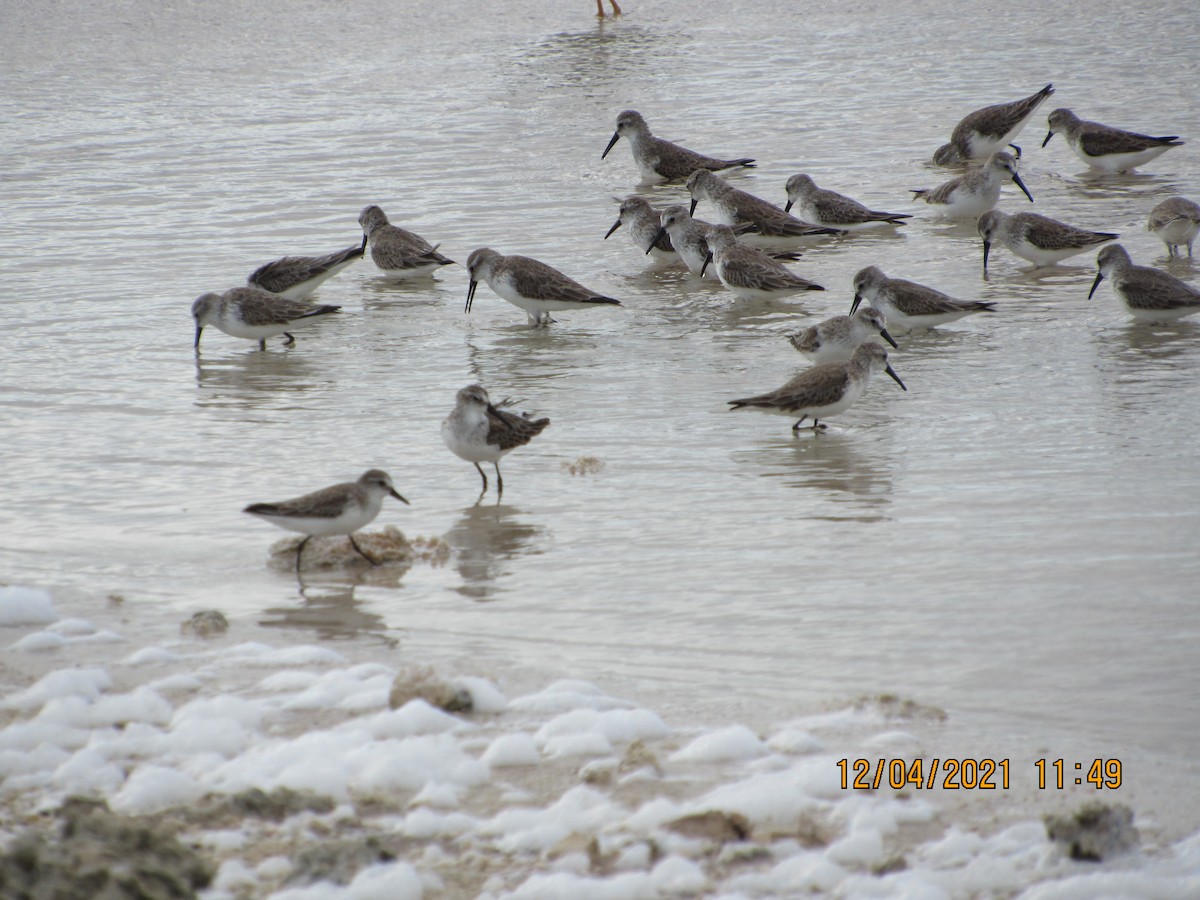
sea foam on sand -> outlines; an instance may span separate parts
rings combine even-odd
[[[486,898],[775,897],[821,894],[848,897],[1200,897],[1200,834],[1171,845],[1138,847],[1101,862],[1075,862],[1048,839],[1042,822],[978,823],[938,795],[908,790],[847,791],[841,787],[838,758],[900,754],[917,742],[878,708],[850,708],[757,732],[738,722],[710,728],[672,726],[658,714],[586,682],[563,680],[510,699],[496,683],[474,673],[451,679],[455,694],[469,694],[472,712],[449,713],[418,697],[389,708],[398,669],[378,662],[355,663],[328,647],[182,639],[132,650],[126,642],[92,642],[32,683],[8,686],[0,701],[0,853],[72,795],[98,798],[119,816],[142,817],[203,850],[215,874],[203,897],[348,898],[482,897]],[[29,589],[4,589],[15,597],[10,620],[31,627],[54,623],[49,596]],[[53,632],[68,640],[97,633],[91,626],[71,621]],[[846,745],[847,723],[860,728],[853,744]]]

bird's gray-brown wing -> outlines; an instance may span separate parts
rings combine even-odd
[[[730,284],[751,289],[781,290],[791,287],[800,287],[805,290],[822,290],[824,288],[794,274],[784,266],[766,255],[747,247],[737,247],[735,251],[735,255],[724,268],[725,278]]]
[[[371,239],[371,252],[373,261],[383,270],[400,270],[420,267],[435,263],[445,265],[454,262],[438,252],[436,248],[419,235],[397,226],[388,225],[377,229]]]
[[[706,169],[710,171],[718,171],[737,166],[753,167],[754,159],[750,158],[728,159],[721,159],[708,156],[692,151],[662,139],[654,138],[653,153],[658,158],[654,168],[662,177],[673,180],[686,178],[697,169]]]
[[[742,191],[734,189],[730,193],[730,198],[735,206],[737,219],[753,224],[758,232],[764,236],[789,237],[842,234],[842,230],[818,226],[802,221],[769,202]]]
[[[849,378],[846,364],[837,362],[818,365],[801,373],[776,390],[759,396],[732,401],[728,401],[733,409],[745,406],[775,408],[788,412],[798,412],[807,408],[831,405],[842,397],[849,386]]]
[[[1120,235],[1112,233],[1101,233],[1079,228],[1043,217],[1034,220],[1037,226],[1027,229],[1025,235],[1031,244],[1043,250],[1062,250],[1080,248],[1114,239]]]
[[[257,503],[245,508],[244,512],[261,515],[334,519],[345,511],[347,499],[355,497],[355,483],[345,483],[328,487],[300,497],[274,503]]]
[[[536,436],[550,424],[549,418],[535,419],[506,411],[488,403],[487,410],[488,430],[487,443],[505,450],[526,444]]]
[[[1200,223],[1200,207],[1182,197],[1175,197],[1160,204],[1153,210],[1148,222],[1148,228],[1152,230],[1161,229],[1178,220],[1185,220],[1195,223]]]
[[[285,325],[296,320],[337,311],[341,307],[332,305],[315,305],[304,301],[292,300],[255,288],[239,288],[226,294],[226,300],[237,304],[243,321],[249,326]]]
[[[1138,133],[1125,131],[1100,125],[1095,125],[1084,129],[1079,138],[1079,146],[1090,156],[1094,157],[1114,154],[1139,152],[1156,146],[1171,145],[1178,141],[1177,136],[1154,137]]]
[[[872,210],[855,200],[832,191],[822,190],[816,194],[815,202],[821,218],[826,221],[842,224],[862,224],[879,221],[885,221],[901,224],[898,220],[911,218],[911,214],[897,214]]]
[[[964,181],[964,175],[950,180],[935,188],[914,190],[914,200],[918,199],[930,204],[946,204],[954,190],[958,188]]]
[[[961,147],[965,146],[972,130],[989,137],[998,138],[1003,136],[1031,113],[1047,97],[1054,93],[1053,86],[1048,84],[1041,90],[1021,100],[986,107],[969,114],[955,127],[951,141]]]
[[[550,266],[532,258],[519,256],[507,256],[502,264],[517,291],[524,296],[534,300],[619,304],[618,300],[599,294],[587,288]]]
[[[888,283],[894,304],[905,314],[911,316],[934,315],[968,309],[991,309],[994,304],[976,301],[960,301],[926,286],[900,279],[893,279]]]
[[[275,293],[281,293],[289,288],[322,274],[335,266],[363,255],[364,249],[363,245],[356,245],[340,251],[317,257],[297,256],[285,257],[259,267],[247,279],[250,284]]]
[[[1127,299],[1131,306],[1142,309],[1153,310],[1174,310],[1186,307],[1200,306],[1200,291],[1166,273],[1150,267],[1136,267],[1130,277],[1126,278],[1122,285]]]
[[[817,326],[811,326],[806,329],[789,336],[789,343],[798,351],[811,354],[817,352],[821,346],[819,330]]]

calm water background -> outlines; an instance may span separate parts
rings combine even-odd
[[[794,268],[829,291],[774,305],[735,304],[720,287],[649,269],[623,230],[601,241],[638,177],[625,142],[599,160],[620,109],[640,109],[657,134],[706,152],[759,158],[737,185],[781,203],[785,178],[799,171],[880,208],[909,211],[907,190],[949,178],[924,162],[965,112],[1055,83],[1057,91],[1022,136],[1022,174],[1043,214],[1121,234],[1136,261],[1167,266],[1162,245],[1143,228],[1150,207],[1176,192],[1200,199],[1200,108],[1189,72],[1200,49],[1200,9],[1193,3],[1096,3],[1049,21],[1042,5],[1016,1],[965,15],[959,3],[630,2],[622,20],[598,25],[589,2],[310,3],[0,4],[0,271],[0,579],[49,587],[67,613],[119,591],[133,633],[213,605],[236,617],[292,628],[294,639],[391,637],[407,660],[588,678],[694,718],[780,718],[887,691],[950,711],[950,736],[967,756],[1126,758],[1128,788],[1164,804],[1198,784],[1200,589],[1200,325],[1132,326],[1106,285],[1088,302],[1095,257],[1035,274],[1001,248],[984,282],[974,229],[917,221],[894,235],[822,243]],[[626,304],[571,316],[543,332],[484,287],[465,317],[466,270],[452,267],[419,287],[393,287],[365,262],[327,283],[318,296],[344,313],[264,352],[210,328],[197,358],[187,308],[199,293],[238,285],[255,266],[284,254],[327,252],[359,241],[357,214],[372,202],[461,261],[478,245],[539,257]],[[824,435],[792,437],[786,419],[725,412],[724,400],[777,387],[805,364],[780,334],[850,307],[852,274],[868,263],[1000,309],[903,342],[893,361],[910,393],[883,379]],[[452,545],[450,564],[305,587],[265,565],[276,531],[238,511],[249,502],[288,497],[355,476],[372,465],[387,468],[413,507],[388,506],[379,520]],[[552,428],[506,461],[506,501],[477,506],[478,474],[443,448],[438,429],[458,388],[475,380],[553,419]],[[1111,124],[1190,139],[1136,176],[1092,181],[1060,136],[1040,150],[1046,112],[1059,104]],[[599,474],[573,477],[564,466],[587,455],[607,464]],[[643,191],[659,204],[684,196],[679,185]],[[1197,268],[1183,260],[1168,267],[1195,284]],[[1197,821],[1195,810],[1159,808],[1159,815]],[[1000,208],[1029,207],[1007,187]]]

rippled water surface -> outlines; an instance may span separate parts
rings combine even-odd
[[[1037,272],[999,248],[985,282],[974,229],[935,223],[908,204],[908,191],[951,177],[925,161],[965,112],[1055,83],[1057,92],[1022,136],[1022,174],[1042,214],[1121,234],[1134,259],[1198,282],[1192,262],[1170,261],[1143,223],[1151,206],[1176,192],[1200,199],[1200,112],[1192,79],[1160,77],[1194,66],[1200,17],[1195,4],[1097,4],[1057,21],[1025,1],[973,14],[954,3],[718,4],[630,0],[621,20],[598,25],[589,2],[387,4],[312,2],[165,6],[136,2],[0,9],[2,251],[0,579],[49,587],[66,606],[121,592],[129,617],[176,621],[200,606],[311,636],[392,640],[411,661],[457,660],[591,678],[707,718],[807,712],[867,693],[891,692],[948,710],[965,755],[1126,757],[1131,787],[1167,796],[1197,779],[1200,556],[1200,322],[1161,328],[1131,325],[1106,283],[1089,302],[1094,256]],[[876,207],[918,213],[899,233],[815,243],[795,269],[829,290],[773,304],[734,303],[721,287],[650,267],[622,230],[601,240],[638,177],[624,140],[602,161],[617,111],[638,108],[658,134],[708,153],[757,156],[759,168],[730,177],[740,187],[781,203],[785,178],[801,170]],[[372,202],[461,262],[478,245],[539,257],[625,305],[570,315],[542,331],[484,286],[465,316],[466,270],[453,266],[423,284],[396,287],[363,262],[324,285],[318,297],[344,312],[264,351],[209,329],[196,356],[188,307],[199,293],[237,286],[256,265],[286,254],[327,252],[359,241],[358,212]],[[869,263],[967,299],[994,300],[999,311],[905,338],[892,360],[909,393],[883,378],[824,434],[793,436],[784,418],[726,413],[724,400],[778,387],[805,364],[780,335],[850,307],[852,273]],[[388,505],[377,522],[449,543],[450,562],[349,582],[330,575],[304,587],[265,564],[277,532],[238,510],[355,477],[371,465],[388,469],[413,506]],[[505,460],[505,502],[476,505],[478,474],[444,448],[438,430],[457,389],[475,380],[553,420],[547,432]],[[1042,150],[1046,112],[1059,104],[1098,120],[1190,141],[1132,176],[1092,180],[1059,136]],[[585,456],[603,461],[602,471],[573,476],[567,466]],[[643,190],[657,204],[685,196],[671,185]],[[1006,187],[1001,209],[1029,207]]]

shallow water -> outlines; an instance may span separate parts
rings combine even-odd
[[[1106,284],[1088,301],[1095,266],[1088,254],[1036,274],[999,248],[985,282],[974,231],[918,218],[900,233],[815,243],[795,269],[829,291],[767,306],[732,302],[720,287],[650,268],[622,231],[600,240],[638,180],[625,141],[600,161],[618,110],[638,108],[657,134],[710,153],[757,156],[760,166],[731,180],[777,203],[796,170],[885,210],[909,211],[907,190],[949,178],[924,162],[963,113],[1055,83],[1057,91],[1022,136],[1022,175],[1042,214],[1121,234],[1134,258],[1197,281],[1192,262],[1171,261],[1143,225],[1150,207],[1172,193],[1200,197],[1195,151],[1200,119],[1192,85],[1147,69],[1186,70],[1195,56],[1196,6],[1103,4],[1058,21],[1028,2],[964,19],[953,5],[854,3],[819,9],[793,4],[634,4],[619,21],[597,25],[588,4],[535,1],[481,16],[475,3],[451,2],[399,12],[391,3],[215,4],[174,10],[132,2],[2,11],[4,210],[0,231],[5,292],[0,358],[2,579],[45,587],[80,610],[117,591],[133,631],[210,606],[296,635],[398,645],[405,658],[584,677],[707,720],[785,716],[884,691],[946,709],[963,756],[1127,758],[1127,781],[1143,812],[1194,830],[1198,814],[1171,801],[1197,782],[1197,578],[1200,325],[1132,326]],[[465,317],[466,271],[455,267],[418,286],[393,287],[363,262],[325,284],[318,297],[344,312],[265,352],[210,329],[197,357],[187,308],[198,293],[235,286],[257,265],[288,253],[323,253],[358,241],[357,213],[372,202],[461,262],[477,245],[536,256],[624,302],[536,331],[484,286]],[[905,338],[892,360],[909,393],[882,379],[823,435],[793,437],[784,419],[726,412],[724,400],[777,387],[804,365],[780,335],[850,307],[852,273],[870,263],[961,297],[995,301],[999,311]],[[387,468],[413,507],[388,506],[378,521],[448,541],[451,562],[350,584],[334,575],[305,588],[264,563],[276,532],[238,510],[355,477],[371,465]],[[553,419],[545,434],[505,460],[505,502],[476,505],[478,474],[446,451],[437,432],[458,388],[474,380]],[[1041,150],[1045,113],[1058,104],[1115,125],[1190,139],[1136,176],[1091,180],[1060,137]],[[573,476],[566,467],[585,455],[604,461],[601,472]],[[683,196],[677,184],[643,191],[658,204]],[[1000,208],[1029,207],[1007,187]]]

